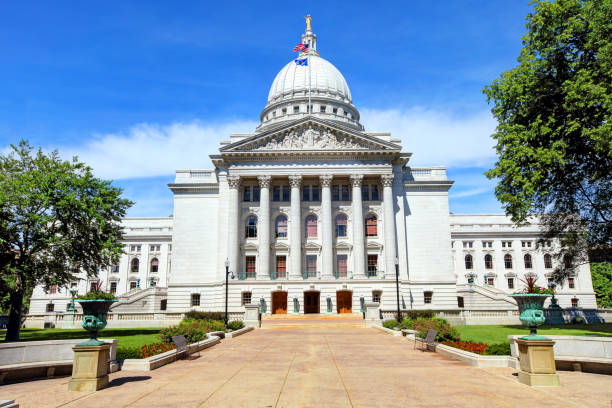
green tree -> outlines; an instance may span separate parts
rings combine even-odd
[[[593,286],[596,296],[598,308],[612,308],[612,263],[600,262],[602,263],[595,263],[591,264],[591,273]]]
[[[122,251],[120,219],[133,203],[121,197],[121,190],[112,186],[110,182],[95,178],[91,168],[74,158],[70,161],[61,160],[56,151],[45,155],[40,149],[35,152],[27,142],[23,141],[17,146],[12,146],[12,151],[0,158],[0,278],[0,298],[8,298],[9,318],[6,341],[19,341],[19,332],[24,303],[36,285],[42,284],[46,287],[53,285],[63,286],[76,279],[81,270],[89,276],[95,276],[99,267],[108,266],[117,260]]]
[[[587,249],[608,248],[612,245],[612,117],[612,0],[536,0],[531,3],[535,8],[527,17],[527,29],[517,66],[505,72],[484,90],[498,123],[494,135],[498,161],[486,174],[490,179],[497,179],[496,195],[514,222],[519,225],[529,223],[532,214],[537,214],[543,226],[543,239],[560,238],[562,248],[554,253],[558,261],[552,277],[560,283],[581,263],[587,262]]]

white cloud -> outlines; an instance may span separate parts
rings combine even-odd
[[[83,145],[59,149],[61,154],[66,157],[77,155],[79,159],[92,167],[98,177],[114,179],[142,178],[173,174],[176,169],[191,168],[211,168],[209,155],[216,152],[220,141],[229,139],[230,133],[240,133],[251,132],[256,128],[257,122],[236,120],[223,123],[210,124],[197,121],[186,123],[175,123],[163,126],[155,124],[139,124],[121,133],[97,135]]]
[[[452,199],[465,198],[474,196],[479,195],[485,193],[491,193],[492,189],[488,187],[484,187],[480,188],[476,188],[459,191],[455,193],[450,192],[450,198]]]
[[[404,150],[413,153],[410,165],[441,165],[451,167],[474,167],[490,165],[495,158],[494,143],[490,136],[495,128],[496,122],[489,111],[485,111],[461,116],[448,112],[416,108],[387,110],[365,109],[361,110],[361,123],[365,126],[367,131],[390,131],[395,138],[401,138]]]

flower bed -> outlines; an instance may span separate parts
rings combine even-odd
[[[478,343],[469,341],[454,340],[456,341],[446,341],[441,344],[467,351],[474,353],[484,355],[488,345],[483,343]]]

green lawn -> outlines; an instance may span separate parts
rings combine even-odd
[[[131,347],[160,342],[158,335],[160,329],[156,328],[141,328],[137,329],[105,329],[99,332],[99,338],[114,338],[118,339],[118,347]],[[90,337],[84,329],[21,329],[21,341],[77,339],[86,339]],[[5,339],[6,330],[0,330],[0,338]]]
[[[482,343],[492,344],[508,342],[508,335],[525,335],[529,333],[529,329],[524,326],[498,325],[469,325],[465,326],[454,326],[460,333],[461,340],[469,340]],[[584,324],[551,326],[541,326],[538,330],[538,334],[547,335],[597,336],[600,337],[612,337],[612,323],[605,323],[603,324]]]

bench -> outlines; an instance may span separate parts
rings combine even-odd
[[[429,346],[435,347],[436,343],[435,340],[437,333],[437,331],[433,330],[428,330],[425,339],[420,338],[415,336],[414,346],[413,349],[416,348],[417,341],[421,343],[425,346],[423,350],[425,351],[429,349]]]
[[[177,336],[172,336],[172,340],[174,344],[177,351],[177,357],[179,354],[183,354],[183,358],[184,358],[188,355],[189,347],[185,338],[183,335],[175,335]],[[198,356],[200,356],[200,352],[201,351],[197,350]]]

